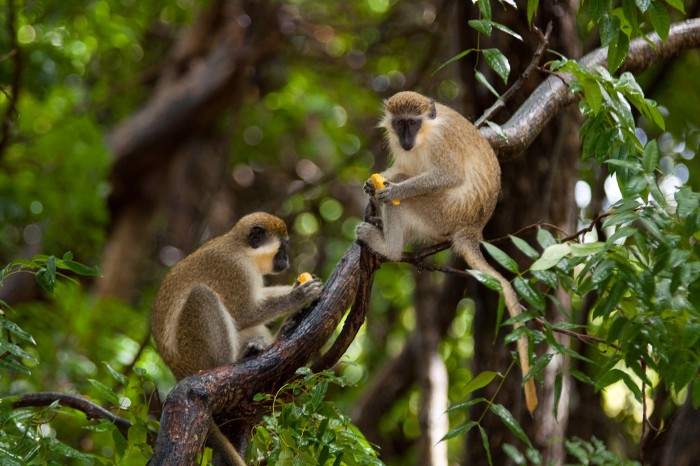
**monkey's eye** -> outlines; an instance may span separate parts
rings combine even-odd
[[[417,121],[412,119],[408,120],[407,120],[410,127],[415,127],[417,123]]]

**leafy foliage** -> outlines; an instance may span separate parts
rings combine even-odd
[[[274,395],[256,395],[257,401],[268,401],[272,403],[272,413],[264,418],[262,424],[257,426],[246,457],[252,460],[263,458],[272,464],[365,465],[382,465],[373,449],[358,429],[351,424],[349,418],[341,413],[332,403],[323,400],[330,384],[345,386],[346,380],[328,371],[314,374],[307,367],[297,370],[298,378],[286,384]]]

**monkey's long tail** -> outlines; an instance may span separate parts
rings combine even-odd
[[[221,431],[212,419],[212,421],[210,425],[208,442],[211,442],[213,449],[219,452],[223,457],[227,465],[232,466],[246,466],[245,461],[228,439]]]
[[[487,262],[481,252],[479,241],[477,238],[467,234],[456,234],[453,238],[453,242],[452,247],[467,263],[469,267],[496,278],[500,283],[505,299],[505,303],[511,318],[515,317],[521,313],[521,307],[517,295],[509,281],[506,279]],[[522,334],[517,343],[519,357],[523,379],[530,370],[528,354],[528,338]],[[537,395],[533,378],[530,378],[523,387],[527,409],[532,415],[538,404]],[[523,326],[522,322],[514,324],[515,328]]]

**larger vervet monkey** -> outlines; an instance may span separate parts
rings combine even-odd
[[[273,337],[265,324],[283,315],[288,314],[319,298],[322,292],[321,280],[315,278],[297,286],[264,286],[263,275],[283,272],[288,266],[286,225],[280,218],[264,213],[255,213],[242,217],[228,233],[209,241],[177,264],[166,276],[157,294],[152,311],[152,331],[159,352],[178,380],[202,370],[213,368],[237,361],[250,350],[260,350],[272,344]],[[232,465],[246,465],[240,455],[212,422],[210,436],[216,450]]]
[[[406,243],[413,240],[451,241],[453,250],[464,258],[470,267],[494,277],[500,282],[511,318],[517,316],[521,311],[517,296],[510,283],[485,260],[480,250],[483,228],[493,213],[500,190],[500,166],[492,148],[476,127],[455,111],[415,92],[399,92],[385,102],[385,114],[379,126],[385,127],[388,144],[394,164],[382,174],[388,181],[383,189],[375,189],[370,179],[365,184],[365,191],[378,202],[378,218],[360,224],[357,229],[357,238],[377,253],[393,261],[400,260]],[[529,372],[528,347],[527,337],[523,335],[518,341],[519,358],[523,376]],[[532,413],[538,404],[534,381],[530,378],[524,387],[527,408]]]

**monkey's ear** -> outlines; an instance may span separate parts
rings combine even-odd
[[[435,119],[436,115],[436,112],[435,99],[430,99],[430,104],[431,108],[430,112],[428,116],[431,119]]]
[[[254,249],[258,248],[265,242],[266,236],[266,231],[263,227],[259,226],[254,226],[251,230],[248,236],[248,242],[250,246]]]

